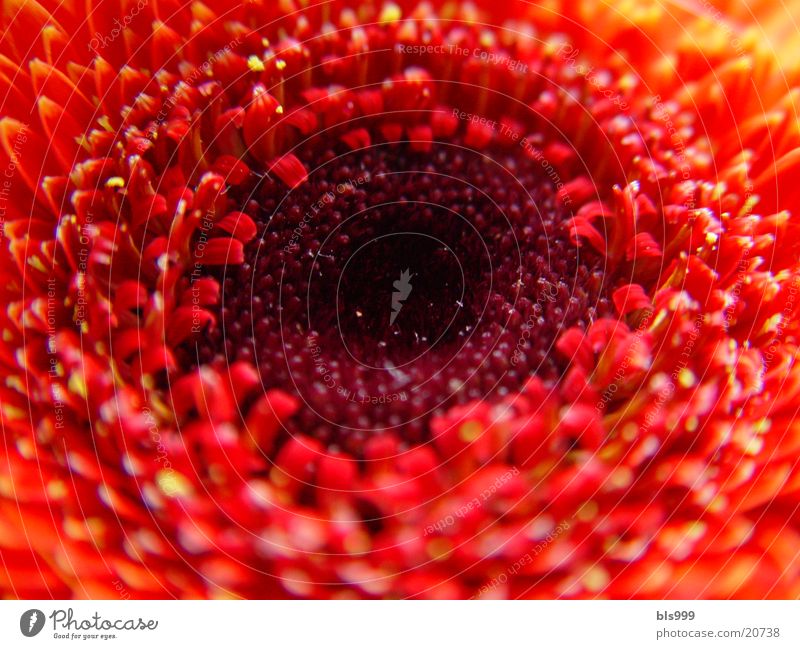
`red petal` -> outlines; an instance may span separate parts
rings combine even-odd
[[[594,366],[594,354],[591,343],[585,333],[581,329],[573,328],[568,330],[561,335],[556,343],[556,349],[572,362],[588,371]]]
[[[308,176],[307,171],[302,162],[294,154],[288,154],[272,162],[269,171],[277,176],[288,186],[293,189],[306,181]]]
[[[228,185],[239,185],[247,179],[250,173],[249,167],[239,159],[231,155],[226,154],[218,157],[214,162],[212,169],[221,176]]]
[[[580,245],[580,237],[586,238],[597,251],[606,254],[606,243],[605,239],[599,231],[584,217],[577,216],[567,221],[571,241],[577,245]]]
[[[256,445],[265,453],[269,452],[276,437],[282,426],[281,422],[293,414],[299,406],[298,401],[293,397],[280,390],[270,390],[264,395],[251,407],[246,420],[246,427],[253,437]]]
[[[640,309],[653,309],[652,303],[649,297],[641,286],[637,284],[629,284],[615,290],[612,297],[615,306],[619,314],[623,316]]]
[[[426,152],[430,151],[432,144],[433,136],[432,127],[423,125],[411,127],[408,130],[409,145],[412,150],[422,152]]]
[[[321,443],[315,439],[305,436],[298,435],[290,439],[280,451],[276,459],[276,465],[273,471],[273,479],[280,484],[287,478],[301,487],[313,480],[318,462],[325,456]]]
[[[246,110],[243,125],[243,131],[244,141],[256,158],[263,161],[274,155],[274,140],[275,136],[274,125],[279,117],[280,104],[276,98],[269,94],[263,85],[259,84],[252,91],[253,98]]]
[[[494,130],[492,127],[485,124],[479,124],[474,122],[470,122],[467,127],[466,133],[464,141],[468,146],[476,149],[480,149],[488,145],[494,136]]]
[[[369,147],[371,143],[371,139],[369,133],[365,128],[351,130],[340,137],[341,141],[345,143],[351,150],[363,149]]]
[[[358,475],[356,463],[354,459],[342,454],[331,454],[320,458],[317,474],[317,483],[320,488],[341,491],[350,491],[354,489]]]
[[[641,232],[629,241],[626,251],[626,259],[630,261],[641,258],[659,258],[662,254],[660,247],[651,234],[647,232]]]
[[[195,258],[198,263],[210,265],[240,264],[244,262],[244,250],[243,243],[236,239],[224,237],[216,237],[204,242],[199,242],[195,249]]]
[[[255,224],[250,216],[241,212],[231,212],[217,222],[216,227],[228,233],[235,238],[244,243],[251,241],[257,235],[257,229]]]

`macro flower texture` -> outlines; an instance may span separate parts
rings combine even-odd
[[[795,598],[800,596],[800,367],[800,146],[797,2],[610,0],[365,2],[332,0],[2,0],[0,53],[0,235],[2,311],[0,315],[0,595],[9,598],[483,599],[556,598]]]

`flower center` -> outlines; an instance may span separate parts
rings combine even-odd
[[[234,189],[237,200],[258,225],[260,236],[246,247],[244,264],[222,270],[222,324],[204,335],[191,362],[250,360],[259,368],[264,387],[290,390],[306,404],[288,425],[356,454],[367,437],[388,429],[399,429],[410,444],[423,441],[429,417],[457,403],[500,398],[519,388],[531,374],[555,379],[563,369],[552,347],[561,329],[585,325],[609,312],[600,256],[571,244],[564,224],[570,213],[539,162],[498,145],[480,154],[457,140],[417,151],[412,144],[377,144],[362,150],[330,149],[311,141],[298,155],[310,169],[308,181],[288,192],[278,181],[258,177]]]

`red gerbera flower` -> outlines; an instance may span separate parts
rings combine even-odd
[[[513,7],[353,3],[117,1],[83,4],[12,0],[3,5],[0,55],[3,278],[0,486],[0,593],[17,597],[795,597],[800,596],[797,345],[800,306],[797,75],[787,55],[786,17],[769,6],[668,11],[656,3],[551,2]]]

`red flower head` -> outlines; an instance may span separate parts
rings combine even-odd
[[[786,14],[768,4],[677,9],[652,2],[479,3],[253,2],[118,0],[88,3],[10,0],[2,6],[0,159],[3,236],[0,413],[0,594],[18,597],[313,597],[317,598],[800,597],[798,354],[800,279],[798,80]]]

